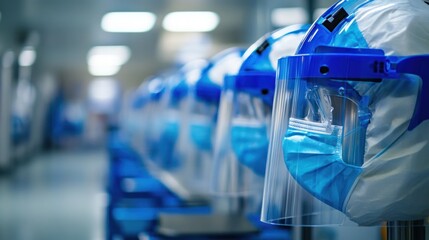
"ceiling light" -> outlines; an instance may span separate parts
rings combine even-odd
[[[272,25],[276,26],[278,27],[291,25],[296,24],[303,24],[308,22],[308,17],[307,13],[305,9],[300,7],[296,7],[292,8],[278,8],[273,10],[271,15],[271,19]]]
[[[101,22],[101,26],[104,31],[111,32],[146,32],[152,29],[154,25],[156,20],[156,16],[152,13],[148,12],[111,12],[104,15]]]
[[[115,66],[119,66],[125,64],[129,60],[131,53],[129,47],[125,46],[96,46],[91,49],[88,53],[87,60],[89,65]]]
[[[213,12],[203,11],[199,12],[195,11],[193,12],[172,12],[166,15],[163,21],[163,26],[167,31],[176,32],[208,32],[214,30],[218,26],[219,22],[219,16]]]
[[[89,64],[88,69],[91,75],[96,76],[110,76],[114,75],[118,73],[121,67],[122,66],[117,66],[111,65],[113,66],[99,65],[90,65]]]
[[[19,65],[22,66],[30,66],[34,64],[36,57],[36,53],[33,47],[25,47],[21,53],[20,52],[19,59]]]
[[[119,92],[119,86],[116,80],[108,78],[100,78],[98,79],[94,79],[94,80],[90,82],[88,89],[89,97],[93,102],[102,103],[107,103],[113,101],[117,96]]]

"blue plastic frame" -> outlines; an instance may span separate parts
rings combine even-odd
[[[217,63],[230,54],[236,53],[242,57],[244,50],[240,48],[231,48],[221,52],[213,57],[209,62],[207,66],[202,70],[201,77],[195,84],[195,94],[198,99],[212,103],[219,103],[221,94],[222,86],[212,81],[209,77],[209,72]]]
[[[389,56],[385,56],[383,50],[327,47],[322,46],[313,54],[302,54],[283,58],[279,60],[279,80],[286,80],[316,78],[343,81],[363,81],[378,82],[384,80],[398,80],[402,74],[410,74],[419,76],[422,80],[422,84],[413,116],[408,129],[412,130],[422,122],[429,119],[429,109],[425,109],[424,106],[429,103],[429,71],[426,66],[429,66],[429,55],[420,55],[405,57]]]
[[[286,35],[304,33],[308,30],[309,25],[294,25],[283,28],[276,31],[271,34],[267,35],[260,39],[245,52],[243,56],[244,60],[237,75],[233,76],[228,76],[225,80],[225,88],[240,92],[244,92],[256,97],[260,98],[271,107],[273,103],[275,86],[276,72],[271,63],[269,57],[269,53],[273,43]]]

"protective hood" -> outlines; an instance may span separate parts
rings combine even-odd
[[[338,47],[367,48],[383,49],[387,55],[396,55],[403,56],[426,53],[429,36],[429,28],[427,21],[429,9],[429,5],[423,0],[342,0],[335,4],[316,21],[308,32],[306,37],[298,49],[297,53],[313,53],[318,46],[334,46]]]

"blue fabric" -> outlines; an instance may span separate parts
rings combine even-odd
[[[340,127],[334,127],[332,134],[326,134],[307,131],[289,127],[287,132],[283,141],[283,147],[285,162],[290,173],[300,185],[314,196],[325,203],[341,211],[345,200],[355,181],[362,171],[360,167],[349,165],[342,160],[342,132]]]
[[[268,143],[267,130],[265,126],[260,127],[238,126],[233,126],[231,130],[231,134],[232,146],[234,152],[241,163],[248,167],[252,170],[257,174],[261,176],[265,176],[265,171],[268,149]]]
[[[212,149],[212,143],[211,141],[213,129],[211,124],[207,123],[191,123],[190,126],[190,136],[193,143],[198,149],[208,151]]]

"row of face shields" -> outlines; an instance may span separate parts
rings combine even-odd
[[[32,132],[32,125],[34,121],[35,114],[34,109],[36,105],[37,95],[38,90],[32,82],[31,76],[27,73],[32,66],[21,66],[19,60],[12,51],[6,51],[1,57],[0,61],[2,65],[1,67],[2,91],[2,99],[1,101],[3,110],[2,117],[3,121],[8,123],[6,127],[3,131],[7,131],[10,135],[11,144],[14,148],[29,143]]]
[[[342,224],[377,225],[384,221],[421,220],[429,215],[429,180],[427,176],[429,165],[425,159],[429,152],[429,144],[423,133],[428,131],[429,112],[424,109],[424,103],[429,101],[428,72],[429,56],[420,54],[429,53],[429,42],[423,36],[429,32],[421,20],[429,17],[429,7],[425,2],[417,0],[395,0],[388,5],[382,0],[352,1],[343,0],[334,5],[311,26],[291,26],[264,36],[243,53],[241,49],[228,49],[206,62],[200,61],[190,63],[177,72],[163,75],[144,82],[135,94],[141,97],[132,98],[134,106],[125,117],[124,130],[146,159],[172,176],[186,189],[194,195],[240,198],[240,204],[226,207],[227,211],[253,213],[261,211],[261,221],[282,225],[321,225]],[[396,23],[394,28],[378,28],[379,24],[388,24],[392,17]]]

